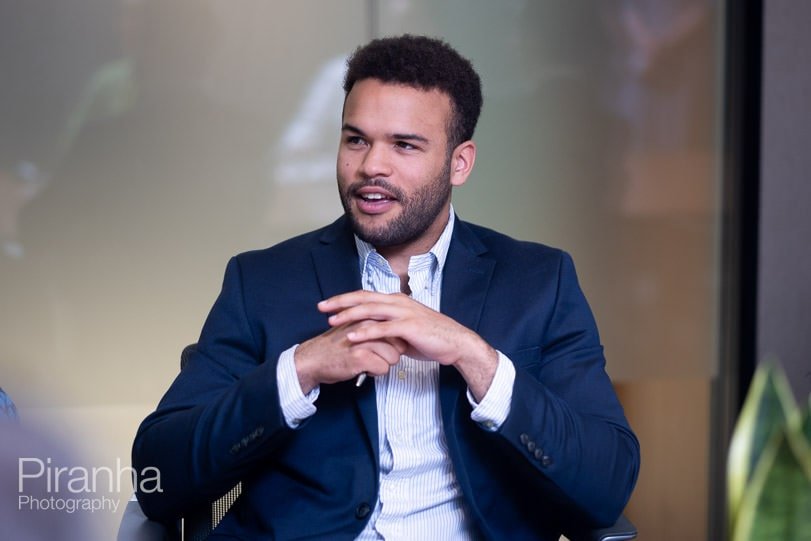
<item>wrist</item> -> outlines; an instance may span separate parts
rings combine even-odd
[[[294,353],[294,364],[297,378],[303,394],[306,395],[316,387],[319,383],[309,369],[306,352],[307,347],[306,342],[298,346]]]
[[[499,361],[498,352],[480,337],[476,336],[478,342],[468,352],[460,357],[454,365],[466,382],[473,396],[479,401],[483,398],[490,386],[495,376]]]

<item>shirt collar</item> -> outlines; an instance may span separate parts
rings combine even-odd
[[[438,272],[442,270],[446,261],[455,222],[455,214],[452,204],[450,208],[448,221],[443,231],[437,241],[427,253],[431,254],[436,258],[437,264],[435,272]],[[377,253],[376,249],[369,243],[354,235],[355,242],[359,257],[359,265],[361,273],[365,273],[370,253]]]

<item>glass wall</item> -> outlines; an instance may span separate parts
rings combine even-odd
[[[473,177],[453,195],[459,216],[519,237],[562,247],[573,254],[583,287],[597,316],[612,376],[642,445],[643,466],[637,491],[627,511],[646,539],[701,539],[707,533],[710,384],[717,375],[719,70],[720,8],[711,0],[584,1],[370,0],[267,2],[256,0],[65,0],[3,3],[0,30],[0,385],[15,399],[24,422],[47,424],[47,431],[89,463],[114,467],[118,459],[128,463],[130,441],[140,420],[151,411],[177,371],[180,349],[194,340],[217,292],[227,259],[236,252],[262,247],[329,222],[341,212],[335,188],[334,164],[343,95],[340,86],[346,55],[371,36],[410,32],[442,36],[472,60],[484,80],[485,104],[476,137],[480,149]],[[119,517],[110,512],[93,518],[113,530]],[[127,500],[128,487],[115,496]]]

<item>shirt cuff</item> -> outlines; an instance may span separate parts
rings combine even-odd
[[[280,403],[285,420],[288,426],[295,429],[304,421],[316,412],[315,402],[319,395],[321,387],[317,386],[306,395],[303,394],[296,371],[294,359],[294,354],[298,344],[281,353],[277,365],[277,379]]]
[[[492,382],[481,402],[477,403],[468,388],[467,398],[473,409],[470,418],[486,430],[493,432],[498,431],[509,415],[513,388],[516,373],[512,361],[505,355],[498,350],[498,366]]]

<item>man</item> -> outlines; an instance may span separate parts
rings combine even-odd
[[[577,283],[571,259],[560,250],[518,241],[460,220],[451,209],[451,187],[463,185],[475,164],[476,146],[472,138],[482,101],[479,78],[468,61],[442,41],[408,35],[376,40],[357,50],[349,62],[336,176],[345,216],[328,226],[265,250],[240,254],[229,263],[221,293],[208,318],[195,351],[157,408],[141,425],[133,449],[134,467],[158,466],[162,490],[137,495],[147,516],[166,521],[221,495],[241,480],[244,492],[214,532],[212,539],[555,539],[566,527],[612,524],[624,506],[636,480],[639,447],[611,387],[593,318]]]

